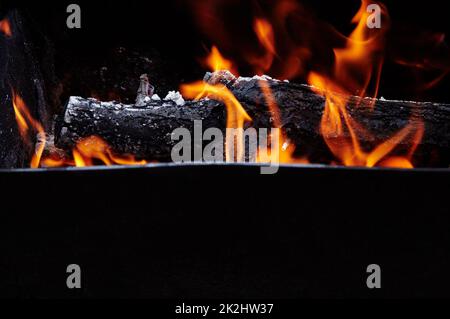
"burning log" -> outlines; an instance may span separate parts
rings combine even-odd
[[[106,103],[91,99],[71,97],[56,131],[56,145],[66,150],[72,149],[80,138],[97,135],[105,139],[115,152],[135,154],[138,158],[169,160],[171,149],[174,143],[171,139],[171,132],[178,127],[185,127],[193,131],[193,120],[203,120],[203,128],[215,127],[225,129],[225,112],[220,102],[206,99],[188,102],[184,105],[178,105],[172,101],[147,101],[145,106],[133,105],[129,106],[113,102]],[[251,126],[255,128],[269,128],[274,126],[274,116],[268,108],[265,94],[260,87],[268,85],[280,110],[280,123],[291,142],[296,145],[299,155],[305,155],[315,163],[329,163],[334,160],[320,134],[320,123],[324,108],[325,98],[310,86],[275,80],[266,77],[236,78],[229,73],[217,72],[204,77],[211,84],[221,83],[226,85],[253,119]],[[368,129],[368,133],[359,136],[362,146],[373,146],[385,141],[408,124],[414,126],[425,125],[425,133],[419,144],[419,166],[448,166],[450,145],[450,105],[433,103],[363,99],[351,96],[348,106],[349,115]],[[410,148],[400,141],[397,148]],[[438,163],[430,152],[440,158]]]

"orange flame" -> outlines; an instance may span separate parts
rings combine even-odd
[[[216,71],[227,70],[237,76],[237,71],[236,71],[232,61],[225,58],[222,55],[216,46],[212,46],[210,54],[206,57],[205,61],[205,65],[212,71]]]
[[[231,91],[223,85],[211,85],[202,81],[201,81],[190,84],[182,85],[180,89],[184,97],[191,99],[209,96],[224,103],[227,111],[227,119],[226,128],[238,129],[232,135],[227,129],[226,140],[226,161],[243,161],[245,148],[243,138],[243,133],[244,123],[253,121]]]
[[[91,136],[79,140],[77,144],[72,151],[73,160],[68,160],[66,159],[49,157],[42,160],[42,166],[49,167],[56,167],[69,166],[84,167],[96,165],[96,161],[103,165],[109,166],[116,165],[144,165],[148,163],[145,160],[137,161],[133,155],[124,155],[118,156],[113,153],[109,145],[101,138],[97,136]]]
[[[291,20],[295,19],[297,23],[299,16],[302,20],[305,16],[310,21],[310,16],[306,14],[297,0],[281,0],[271,1],[274,5],[267,14],[258,9],[258,17],[252,20],[252,25],[255,37],[248,39],[234,32],[246,26],[246,21],[238,28],[228,27],[228,23],[233,23],[226,14],[230,9],[240,5],[241,1],[220,0],[200,1],[192,0],[188,2],[191,7],[197,23],[200,28],[209,38],[212,43],[219,44],[221,48],[225,48],[233,56],[233,61],[251,68],[254,74],[261,75],[267,73],[275,77],[289,79],[297,75],[304,74],[305,60],[311,56],[310,47],[306,43],[313,37],[301,35],[297,38],[307,38],[303,42],[291,36],[290,32]],[[312,25],[300,24],[303,30],[312,30]],[[259,48],[256,52],[257,44]]]
[[[423,124],[419,123],[416,127],[408,125],[388,140],[375,147],[372,151],[366,152],[360,145],[359,137],[365,133],[363,128],[348,114],[347,107],[351,94],[363,97],[367,96],[371,82],[374,82],[372,95],[376,98],[383,60],[381,56],[383,45],[381,30],[372,30],[367,28],[366,24],[369,14],[366,9],[369,3],[367,0],[362,0],[361,7],[352,21],[358,25],[346,41],[346,47],[341,49],[335,49],[335,68],[332,78],[312,71],[307,81],[314,86],[316,91],[325,96],[325,107],[320,126],[321,134],[332,153],[346,166],[363,166],[372,167],[377,165],[384,166],[391,166],[408,168],[412,167],[411,158],[417,146],[423,135]],[[389,157],[389,155],[401,142],[412,145],[408,157]],[[372,108],[376,99],[366,100]],[[406,140],[412,136],[412,141]]]
[[[75,163],[75,166],[80,167],[90,166],[94,165],[94,160],[98,160],[102,163],[107,166],[116,165],[114,164],[123,165],[145,165],[147,162],[143,160],[141,161],[137,161],[134,156],[130,155],[117,156],[113,154],[109,145],[101,138],[97,136],[89,136],[91,137],[84,138],[79,141],[73,151],[73,155]]]
[[[50,155],[50,156],[42,158],[40,164],[41,167],[56,167],[71,166],[75,166],[75,162],[71,160],[63,159],[56,156]]]
[[[276,54],[274,33],[272,26],[266,19],[257,18],[254,22],[254,30],[260,43],[264,48],[266,50],[265,55],[261,58],[255,58],[250,62],[254,64],[255,73],[259,75],[263,74],[269,70],[273,63],[274,58]]]
[[[351,22],[357,24],[355,29],[346,41],[346,48],[334,49],[335,57],[335,68],[334,73],[336,86],[340,93],[357,95],[361,97],[372,96],[377,97],[378,87],[382,66],[384,62],[382,56],[384,48],[384,41],[383,37],[386,27],[387,21],[382,22],[386,25],[379,29],[368,29],[367,22],[370,17],[370,13],[366,11],[370,3],[369,0],[362,0],[360,9]],[[375,82],[372,95],[368,90],[372,80]],[[380,4],[385,17],[387,16],[387,10]]]
[[[36,137],[35,150],[30,163],[30,168],[49,167],[76,166],[79,167],[91,166],[95,165],[95,160],[105,165],[144,165],[148,163],[143,160],[136,160],[134,156],[130,155],[124,155],[118,156],[114,154],[109,146],[104,140],[99,137],[95,136],[88,137],[80,140],[72,152],[73,160],[64,159],[56,154],[51,154],[46,157],[42,156],[47,143],[45,131],[43,127],[30,113],[25,103],[21,97],[13,91],[13,107],[20,135],[26,143],[32,143],[31,132],[36,132]]]
[[[9,21],[6,17],[5,19],[1,20],[0,23],[0,32],[1,32],[7,36],[7,37],[11,37],[12,35],[12,33]]]
[[[43,152],[46,144],[45,136],[45,132],[43,126],[37,121],[33,117],[30,113],[25,103],[21,97],[13,91],[13,106],[15,114],[16,120],[20,134],[23,140],[27,143],[31,143],[30,133],[32,129],[37,135],[37,141],[30,165],[31,168],[38,168],[41,158]]]

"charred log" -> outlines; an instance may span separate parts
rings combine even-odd
[[[145,106],[126,105],[114,102],[100,102],[94,99],[87,99],[76,97],[71,97],[66,107],[63,119],[57,125],[55,140],[57,146],[70,151],[81,138],[95,135],[105,139],[115,152],[121,154],[133,154],[138,158],[145,159],[170,160],[171,149],[175,143],[171,138],[172,132],[177,128],[185,128],[194,133],[194,120],[201,120],[203,129],[214,127],[225,128],[224,110],[221,104],[215,101],[207,100],[188,102],[184,105],[177,105],[174,101],[148,101]]]
[[[208,100],[192,101],[182,106],[166,101],[151,101],[146,107],[127,106],[117,103],[102,103],[95,100],[72,97],[67,105],[63,118],[56,133],[57,145],[65,149],[71,149],[80,138],[92,135],[98,135],[110,143],[115,151],[121,153],[132,153],[142,158],[169,159],[172,145],[170,134],[175,128],[185,127],[193,131],[193,120],[203,120],[203,128],[216,127],[223,129],[225,125],[225,112],[220,103]],[[269,112],[264,94],[261,89],[262,81],[270,86],[271,91],[280,109],[282,127],[299,151],[297,155],[305,155],[313,161],[319,163],[328,163],[334,159],[324,142],[320,132],[320,121],[324,110],[325,98],[308,86],[268,79],[236,79],[232,77],[214,77],[208,76],[204,79],[212,83],[221,82],[227,85],[253,119],[251,126],[258,128],[269,128],[274,126],[273,115]],[[418,160],[421,166],[448,166],[450,143],[450,106],[445,104],[361,99],[353,96],[348,105],[349,115],[371,132],[360,137],[362,146],[369,148],[389,139],[395,133],[407,125],[418,126],[423,122],[425,126],[425,133],[418,150]],[[398,145],[399,152],[406,150],[411,145]],[[373,110],[370,101],[375,103]]]

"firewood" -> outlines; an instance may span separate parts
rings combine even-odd
[[[225,108],[218,102],[210,100],[191,101],[182,106],[170,101],[150,101],[143,107],[123,105],[119,103],[104,103],[91,99],[72,97],[67,104],[66,109],[56,131],[57,145],[67,150],[73,147],[80,138],[95,135],[102,137],[111,145],[114,151],[121,153],[131,153],[145,159],[170,159],[170,154],[173,143],[170,138],[170,134],[176,127],[185,127],[192,130],[194,120],[203,120],[203,128],[217,127],[223,130],[225,126]],[[306,155],[316,163],[330,163],[333,157],[324,142],[320,132],[320,121],[324,110],[325,98],[310,86],[271,79],[267,77],[241,78],[237,79],[227,73],[215,73],[206,75],[205,80],[213,84],[221,83],[226,85],[241,103],[253,120],[251,126],[255,128],[269,128],[274,126],[274,117],[267,106],[266,98],[261,89],[261,80],[268,84],[280,110],[281,125],[291,142],[297,146],[298,154]],[[349,115],[372,133],[360,136],[361,146],[372,147],[386,140],[406,125],[418,126],[423,122],[425,126],[425,133],[420,143],[417,155],[421,166],[448,166],[450,145],[450,105],[435,103],[362,99],[357,97],[351,97],[348,104]],[[399,148],[407,148],[411,145],[400,143]]]

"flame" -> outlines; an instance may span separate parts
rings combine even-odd
[[[267,20],[260,18],[254,19],[254,30],[257,37],[260,43],[265,50],[265,54],[261,57],[253,58],[251,62],[254,66],[254,70],[256,74],[261,75],[268,71],[271,67],[273,63],[274,58],[276,54],[274,32],[272,26]]]
[[[271,145],[271,147],[259,147],[256,160],[259,163],[268,162],[307,164],[310,162],[305,158],[295,158],[294,153],[296,148],[294,144],[291,143],[282,127],[281,117],[279,108],[268,81],[260,80],[259,84],[267,105],[271,114],[273,121],[273,126],[278,129],[273,132],[274,136],[269,136],[269,141],[275,142],[275,145]]]
[[[205,61],[205,65],[212,71],[216,71],[227,70],[237,76],[238,74],[234,67],[233,63],[232,61],[225,58],[224,58],[216,46],[212,46],[210,54],[206,57]]]
[[[0,32],[1,32],[8,37],[11,37],[12,35],[12,33],[9,21],[6,17],[5,19],[1,20],[0,21]]]
[[[42,159],[42,166],[51,167],[73,166],[80,167],[94,166],[98,162],[105,166],[120,165],[144,165],[148,163],[145,160],[137,161],[133,155],[124,155],[118,156],[113,153],[108,143],[98,136],[89,136],[78,141],[72,152],[73,160],[69,160],[60,158],[54,158],[50,157]]]
[[[226,161],[243,161],[245,148],[243,138],[243,130],[245,122],[251,122],[252,120],[240,103],[233,94],[226,86],[218,84],[216,85],[211,85],[202,81],[201,81],[190,84],[182,85],[180,89],[183,96],[189,99],[200,98],[208,96],[224,103],[227,111],[227,120],[226,127],[228,128],[239,129],[235,131],[236,135],[232,134],[227,129],[226,140]]]
[[[274,55],[276,55],[275,47],[275,43],[273,30],[271,24],[267,21],[268,20],[256,18],[254,24],[254,29],[257,36],[260,42],[266,49],[268,51]]]
[[[35,131],[36,137],[35,150],[30,163],[30,168],[49,167],[76,166],[77,167],[94,166],[96,160],[104,165],[144,165],[148,163],[143,160],[136,160],[134,156],[130,155],[123,155],[119,156],[114,154],[108,144],[102,138],[95,136],[91,136],[80,140],[72,151],[73,160],[62,158],[56,154],[51,154],[45,157],[42,156],[47,143],[45,131],[43,127],[30,113],[25,103],[21,97],[13,91],[13,107],[20,135],[26,143],[32,143],[30,133]]]
[[[43,126],[31,115],[25,103],[21,97],[13,91],[13,108],[15,113],[16,121],[18,125],[19,132],[22,138],[26,143],[30,143],[31,141],[30,133],[32,132],[36,133],[37,140],[34,153],[33,154],[30,165],[31,168],[38,168],[41,158],[43,152],[46,144],[45,133]]]
[[[412,168],[411,158],[417,146],[423,135],[423,124],[419,122],[418,126],[408,125],[389,139],[368,152],[363,149],[358,138],[366,132],[348,113],[347,109],[351,94],[362,97],[371,96],[376,98],[383,60],[381,53],[383,49],[383,30],[372,30],[366,27],[366,22],[370,15],[366,9],[369,3],[367,0],[362,0],[360,9],[351,22],[358,24],[346,41],[346,47],[334,50],[335,56],[335,68],[332,76],[311,72],[307,81],[314,86],[314,91],[325,96],[325,107],[320,126],[321,134],[332,153],[346,166],[360,166],[373,167],[377,165]],[[388,157],[400,143],[411,145],[411,149],[407,157]],[[376,99],[365,99],[369,107],[373,107]],[[385,15],[387,14],[385,8],[380,5]],[[369,92],[371,82],[373,83],[372,92]],[[412,140],[407,139],[412,136]]]
[[[308,43],[313,37],[309,36],[297,38],[307,38],[303,42],[291,36],[289,27],[292,19],[299,23],[302,30],[313,30],[312,23],[305,24],[300,21],[305,18],[309,21],[311,16],[305,12],[297,0],[282,0],[272,1],[273,5],[266,15],[258,9],[258,15],[250,21],[254,36],[250,40],[238,32],[245,33],[246,21],[235,28],[236,23],[225,13],[237,9],[233,6],[241,5],[242,1],[219,0],[201,1],[191,0],[187,2],[191,8],[198,26],[211,42],[218,45],[229,53],[236,65],[241,65],[251,69],[253,73],[260,75],[269,73],[272,77],[290,79],[304,72],[305,62],[312,54]],[[250,4],[251,8],[261,8],[255,1],[256,5]]]
[[[42,158],[40,164],[41,167],[55,167],[72,166],[76,166],[74,161],[61,158],[51,155],[50,156]]]

